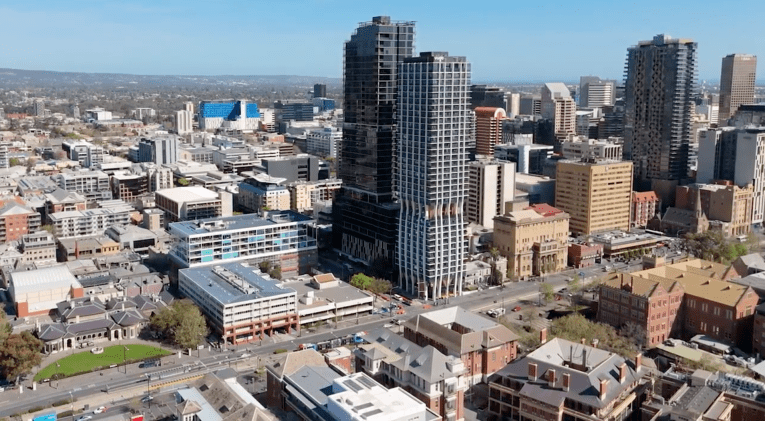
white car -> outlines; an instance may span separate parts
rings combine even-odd
[[[76,419],[76,421],[87,421],[93,419],[93,417],[89,415],[84,415],[86,416],[82,416]]]
[[[106,411],[106,407],[102,406],[97,408],[92,412],[95,414],[100,414]]]
[[[402,301],[402,297],[398,294],[394,294],[392,297],[396,300]]]

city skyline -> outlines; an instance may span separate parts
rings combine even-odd
[[[31,2],[0,7],[0,15],[6,17],[0,36],[21,41],[5,44],[0,67],[18,69],[97,73],[121,73],[147,75],[294,75],[341,78],[342,74],[342,43],[348,40],[347,30],[372,16],[387,15],[394,20],[417,21],[416,52],[445,51],[468,58],[473,63],[474,81],[492,83],[537,83],[550,80],[574,82],[583,74],[622,80],[627,48],[661,33],[691,39],[699,44],[699,79],[718,81],[722,57],[732,53],[759,54],[765,45],[755,37],[736,36],[728,27],[754,27],[765,6],[752,1],[740,1],[725,6],[730,12],[700,9],[696,3],[682,2],[669,6],[655,1],[614,9],[604,2],[588,3],[587,9],[576,5],[541,6],[525,5],[472,8],[456,7],[431,8],[392,0],[381,5],[352,4],[352,13],[336,14],[351,7],[349,2],[332,0],[319,2],[301,1],[273,4],[261,9],[240,1],[213,7],[206,3],[177,2],[118,4],[82,2],[76,6],[63,2]],[[760,68],[757,77],[761,82],[765,76]],[[30,30],[36,25],[46,30]]]

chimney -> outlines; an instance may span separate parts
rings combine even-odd
[[[570,388],[570,374],[568,373],[564,373],[562,379],[562,385],[563,391],[564,391],[568,392]]]
[[[555,387],[556,377],[556,371],[553,369],[549,369],[548,372],[548,383],[550,388],[554,388]]]
[[[75,323],[79,323],[80,321],[80,315],[76,315],[75,319]]]
[[[603,379],[601,380],[600,381],[599,398],[602,402],[604,400],[606,395],[608,385],[608,381],[607,379]]]
[[[584,345],[586,344],[586,338],[581,338],[581,344]]]
[[[531,381],[536,381],[537,379],[537,371],[538,367],[536,363],[529,363],[528,366],[528,379]]]
[[[598,346],[599,340],[597,338],[593,338],[591,342],[591,345],[593,348],[597,348]]]
[[[623,362],[619,367],[619,382],[623,384],[625,380],[627,375],[627,364]]]
[[[587,368],[587,350],[585,349],[583,349],[582,354],[582,365],[586,371]]]
[[[636,372],[640,372],[642,364],[642,353],[638,353],[635,357],[635,370]]]
[[[540,344],[545,344],[547,340],[547,328],[542,328],[540,331]]]

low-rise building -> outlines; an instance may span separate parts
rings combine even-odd
[[[291,209],[297,212],[303,212],[312,210],[315,204],[320,201],[334,201],[335,196],[342,186],[342,181],[338,179],[325,179],[327,180],[307,181],[297,181],[290,183],[286,186],[290,194],[290,205]]]
[[[281,185],[287,179],[271,177],[265,174],[255,174],[254,177],[245,180],[239,184],[238,204],[240,208],[249,213],[256,213],[263,209],[268,210],[290,210],[290,192],[285,186]]]
[[[233,263],[204,267],[179,270],[179,291],[198,305],[207,318],[208,323],[224,342],[236,345],[261,340],[266,335],[272,336],[275,330],[282,330],[289,334],[293,329],[299,329],[299,320],[297,310],[297,295],[294,289],[282,287],[279,282],[262,273],[257,269],[241,263]]]
[[[109,182],[109,176],[105,173],[101,171],[79,170],[81,171],[68,171],[57,174],[51,177],[60,188],[69,191],[80,193],[89,201],[112,200],[112,194]]]
[[[170,223],[168,231],[179,240],[170,251],[170,258],[181,267],[192,267],[238,261],[268,261],[281,267],[282,276],[292,276],[301,273],[307,273],[316,262],[317,256],[316,238],[312,228],[313,219],[291,211],[267,212],[262,216],[252,214],[184,222]]]
[[[37,231],[41,225],[41,214],[12,200],[4,203],[0,200],[0,242],[14,241],[19,240],[25,235]]]
[[[544,273],[555,273],[567,266],[567,245],[569,233],[569,214],[546,205],[536,205],[522,210],[512,211],[494,218],[494,243],[501,255],[507,258],[509,276],[519,279],[540,275]]]
[[[189,386],[174,392],[176,405],[169,405],[173,410],[174,419],[180,421],[276,421],[276,417],[253,397],[250,392],[238,383],[236,370],[226,369],[206,374],[201,378],[192,382]]]
[[[594,265],[603,255],[603,245],[595,243],[571,243],[568,247],[568,264],[575,268],[582,268]]]
[[[53,228],[54,235],[59,239],[68,238],[84,237],[104,234],[109,227],[115,225],[122,225],[130,223],[130,215],[134,210],[131,206],[124,202],[119,200],[103,202],[99,204],[104,207],[82,211],[71,211],[59,212],[48,215],[48,219]]]
[[[755,310],[759,298],[752,288],[727,281],[737,274],[725,265],[698,259],[682,262],[631,273],[615,273],[608,276],[600,287],[598,321],[617,327],[633,324],[645,331],[645,342],[649,347],[661,343],[667,338],[676,337],[690,338],[696,335],[706,335],[715,340],[735,344],[743,349],[751,349],[751,336]]]
[[[222,193],[217,193],[201,187],[192,186],[194,187],[179,187],[168,189],[159,190],[155,194],[157,208],[165,212],[165,222],[168,223],[182,221],[191,221],[232,215],[232,205],[230,195],[223,197]]]
[[[58,260],[63,262],[77,260],[81,258],[92,258],[118,254],[121,249],[120,244],[112,239],[103,235],[96,235],[96,236],[73,238],[60,238],[58,241]]]
[[[368,344],[361,345],[354,351],[356,371],[365,373],[387,387],[401,387],[426,404],[429,409],[439,414],[443,419],[464,420],[464,397],[467,387],[466,369],[463,363],[458,357],[445,355],[429,345],[422,347],[396,334],[389,329],[381,328],[362,336]]]
[[[46,217],[52,213],[70,211],[83,211],[87,209],[87,200],[81,194],[64,190],[58,187],[54,192],[44,194],[45,204],[45,213]]]
[[[8,290],[16,309],[16,316],[21,317],[48,314],[57,308],[57,303],[74,298],[83,297],[83,286],[72,274],[64,264],[32,270],[11,272]]]
[[[374,298],[372,294],[361,290],[345,282],[341,282],[330,273],[314,275],[301,275],[294,279],[288,279],[281,284],[296,291],[298,298],[297,308],[301,327],[323,322],[353,318],[371,314],[374,309]]]
[[[558,338],[553,338],[523,358],[511,363],[497,372],[489,382],[489,413],[499,419],[526,420],[580,420],[595,419],[609,421],[635,419],[640,412],[640,406],[649,390],[651,383],[647,377],[649,370],[642,366],[642,355],[638,354],[634,360],[628,360],[612,352]]]
[[[515,359],[517,354],[517,336],[505,326],[465,310],[459,307],[452,307],[418,315],[403,323],[404,337],[422,347],[431,345],[443,354],[460,358],[467,369],[468,386],[487,381],[488,377]]]

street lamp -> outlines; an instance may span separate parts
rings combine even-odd
[[[126,351],[130,349],[126,346],[123,346],[123,363],[125,371],[125,374],[127,374],[126,353]]]
[[[60,366],[58,362],[56,362],[56,375],[55,373],[56,381],[56,387],[54,388],[58,389],[59,377],[59,372]]]
[[[70,402],[71,408],[70,406],[71,411],[71,415],[73,421],[74,420],[74,416],[73,403],[74,402],[73,397],[71,389],[69,392],[70,396]]]

